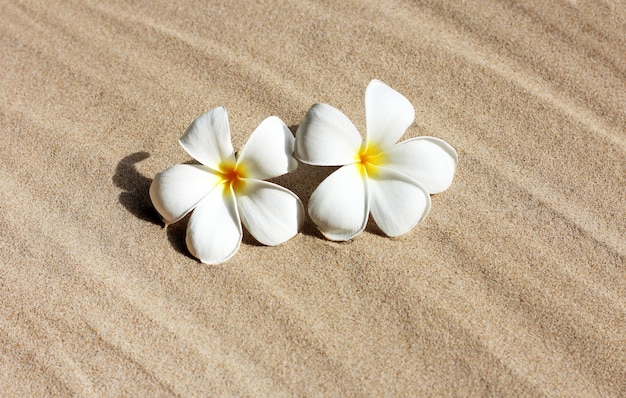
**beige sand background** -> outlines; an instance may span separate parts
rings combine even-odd
[[[626,4],[618,1],[333,1],[1,1],[0,17],[0,396],[18,396],[626,396]],[[364,131],[364,87],[377,77],[404,94],[416,107],[416,120],[404,138],[431,134],[454,145],[461,160],[451,189],[433,197],[433,209],[425,221],[405,236],[389,240],[372,225],[351,243],[326,242],[308,218],[300,235],[280,247],[263,247],[247,236],[235,258],[218,266],[204,266],[189,256],[184,244],[185,221],[165,229],[149,202],[148,187],[154,174],[174,164],[191,160],[176,141],[196,115],[223,104],[229,111],[235,146],[240,147],[263,118],[277,114],[294,132],[311,103],[324,101],[341,109]],[[278,181],[306,199],[329,170],[304,166]]]

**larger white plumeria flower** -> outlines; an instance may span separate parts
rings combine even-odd
[[[240,246],[243,233],[241,223],[263,245],[276,245],[285,242],[297,234],[303,222],[304,210],[300,199],[292,192],[282,187],[264,180],[282,175],[296,169],[298,163],[292,156],[294,145],[294,136],[278,117],[269,117],[259,125],[241,151],[236,155],[232,147],[229,124],[226,109],[220,106],[197,118],[179,140],[184,150],[201,164],[182,164],[173,166],[155,176],[150,188],[150,197],[155,207],[167,224],[176,222],[193,210],[187,228],[186,241],[189,251],[203,263],[212,264],[223,262],[233,256]]]
[[[430,195],[446,190],[451,184],[458,160],[456,151],[443,140],[431,137],[419,137],[396,143],[413,122],[415,115],[413,106],[405,97],[378,80],[372,80],[365,91],[366,137],[364,142],[354,125],[342,112],[327,104],[315,104],[308,111],[296,134],[296,157],[304,163],[322,166],[342,166],[323,181],[312,194],[309,203],[309,215],[327,239],[342,241],[353,238],[364,230],[370,213],[381,230],[389,236],[399,236],[409,231],[428,214],[431,204]]]

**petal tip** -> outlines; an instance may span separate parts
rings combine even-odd
[[[413,105],[405,96],[381,81],[374,79],[368,85],[365,91],[366,135],[366,141],[382,148],[388,148],[398,141],[408,128],[413,124],[415,117],[415,111]]]

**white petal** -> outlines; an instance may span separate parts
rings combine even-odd
[[[432,194],[438,193],[444,191],[451,185],[456,168],[458,160],[456,151],[448,144],[443,140],[432,137],[419,137],[401,142],[388,150],[385,155],[385,166],[401,172],[409,176],[417,181]]]
[[[182,218],[196,206],[221,180],[219,176],[206,167],[201,165],[193,165],[183,164],[173,166],[156,175],[150,186],[149,194],[153,204],[156,209],[161,215],[166,223],[170,224],[175,222]]]
[[[322,166],[338,166],[353,163],[361,147],[363,141],[354,124],[339,110],[329,105],[320,103],[312,106],[305,116],[296,133],[296,157],[304,163]]]
[[[295,139],[290,131],[280,118],[273,116],[264,120],[255,130],[245,145],[239,153],[237,163],[243,166],[247,177],[257,179],[263,180],[280,176],[296,169],[297,167],[297,161],[293,156]]]
[[[353,164],[342,167],[333,173],[320,184],[313,193],[309,202],[309,215],[327,239],[340,241],[349,240],[363,231],[367,223],[369,208],[369,200],[367,188],[367,179],[362,176],[357,165]]]
[[[260,243],[272,246],[285,242],[297,234],[304,220],[304,208],[299,198],[292,192],[280,186],[269,182],[257,180],[246,180],[245,188],[237,192],[237,203],[242,222],[245,227]]]
[[[242,229],[234,195],[229,187],[224,184],[215,189],[200,202],[190,217],[187,229],[186,241],[189,251],[202,262],[208,264],[216,264],[225,261],[234,255],[240,246],[242,235]]]
[[[368,145],[374,145],[382,150],[390,147],[399,140],[409,126],[413,123],[415,115],[413,106],[405,97],[382,82],[377,80],[372,80],[367,87],[365,95],[365,104],[367,131],[366,141]]]
[[[218,171],[221,163],[225,161],[234,163],[234,151],[232,145],[227,111],[223,106],[212,110],[200,116],[193,121],[179,141],[184,150],[195,159],[201,163]]]
[[[369,183],[371,203],[370,211],[375,222],[384,233],[389,236],[399,236],[409,231],[425,217],[430,209],[431,202],[429,193],[415,181],[403,174],[389,169],[378,168],[378,171],[369,177]]]

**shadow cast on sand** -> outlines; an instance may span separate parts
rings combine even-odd
[[[139,219],[167,228],[167,236],[170,243],[175,250],[189,258],[193,258],[187,249],[185,241],[185,233],[189,215],[175,224],[165,226],[160,216],[152,204],[149,194],[149,191],[152,179],[141,174],[134,165],[146,159],[151,155],[144,151],[131,154],[125,157],[118,162],[113,179],[114,184],[125,191],[119,194],[118,200],[129,212]]]
[[[324,167],[312,166],[299,162],[297,169],[290,173],[268,180],[282,186],[290,190],[300,198],[303,204],[305,211],[305,220],[301,232],[306,235],[313,236],[325,239],[317,227],[310,218],[307,211],[309,199],[312,193],[319,184],[329,175],[338,168],[334,167]]]
[[[144,160],[150,156],[148,152],[137,152],[123,158],[118,162],[113,179],[114,184],[125,191],[119,194],[119,203],[123,205],[131,214],[142,220],[158,225],[164,225],[160,217],[151,202],[149,195],[149,190],[152,179],[144,176],[137,170],[135,164]]]
[[[182,219],[175,223],[166,226],[167,230],[167,236],[168,240],[174,249],[178,252],[182,254],[191,259],[198,260],[192,256],[187,247],[186,242],[186,231],[189,219],[191,213],[188,214]]]
[[[301,232],[306,235],[317,237],[321,239],[326,239],[317,228],[308,215],[308,204],[310,196],[320,183],[334,171],[339,167],[321,167],[308,165],[298,161],[298,168],[292,172],[269,180],[290,190],[300,198],[303,204],[305,211],[305,220]],[[297,130],[300,125],[292,125],[288,127],[291,132],[295,136]]]

